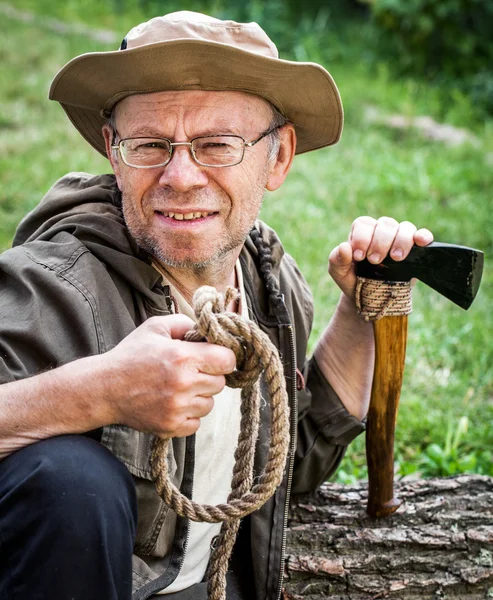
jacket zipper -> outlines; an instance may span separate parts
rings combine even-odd
[[[185,561],[189,543],[190,535],[190,520],[187,525],[187,532],[185,541],[183,546],[182,557],[177,574],[175,578],[175,580],[177,579],[183,567]]]
[[[291,438],[286,496],[284,511],[283,532],[282,536],[281,557],[277,600],[281,598],[284,575],[284,566],[286,550],[287,532],[287,523],[289,515],[289,508],[294,466],[294,459],[296,450],[297,434],[298,407],[296,400],[297,393],[296,374],[296,357],[293,326],[288,324],[291,357],[292,375],[291,379],[292,383],[292,409],[290,412],[290,422]]]
[[[179,566],[176,575],[167,587],[176,580],[179,576],[183,568],[187,553],[189,544],[190,536],[190,526],[191,522],[190,519],[187,519],[186,530],[186,537],[183,546],[182,550],[182,554]],[[193,450],[193,468],[195,471],[195,435],[190,443],[192,444]],[[189,498],[192,499],[193,493],[194,480],[192,479],[189,490]],[[185,456],[185,461],[187,461],[187,456]],[[187,444],[190,442],[187,438]],[[188,448],[185,453],[188,454]],[[194,477],[194,472],[191,476]],[[186,518],[185,516],[180,518]]]

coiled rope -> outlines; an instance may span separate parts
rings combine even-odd
[[[212,523],[223,522],[219,538],[211,557],[208,574],[208,600],[226,600],[226,572],[238,530],[240,519],[261,507],[273,494],[282,481],[289,445],[289,408],[283,373],[283,367],[277,350],[268,337],[254,322],[246,321],[236,314],[224,311],[230,301],[238,299],[238,292],[233,288],[228,288],[224,296],[211,287],[203,286],[196,291],[193,298],[193,307],[198,321],[194,329],[187,334],[185,339],[189,341],[206,341],[230,348],[236,355],[236,371],[226,376],[227,386],[241,388],[241,422],[230,493],[226,504],[212,505],[201,505],[183,496],[168,477],[168,456],[169,439],[155,438],[151,455],[151,470],[156,489],[163,501],[179,515],[195,521]],[[260,420],[260,392],[259,377],[262,372],[269,392],[271,407],[270,442],[267,461],[262,473],[253,486],[253,472],[255,449]]]

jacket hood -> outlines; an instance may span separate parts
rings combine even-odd
[[[55,183],[36,208],[24,217],[17,230],[13,242],[14,246],[37,240],[48,241],[61,231],[68,231],[81,238],[101,237],[127,247],[131,239],[125,226],[121,206],[121,197],[114,175],[93,176],[86,173],[70,173]]]

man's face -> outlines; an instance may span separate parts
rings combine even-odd
[[[194,162],[188,146],[175,146],[171,161],[164,167],[137,169],[124,164],[120,156],[114,153],[111,160],[122,194],[124,215],[128,228],[138,244],[170,267],[199,268],[221,260],[228,255],[237,256],[260,210],[264,192],[272,170],[272,161],[268,161],[269,141],[267,137],[251,148],[246,148],[243,162],[234,166],[217,168],[203,167]],[[254,140],[269,128],[272,115],[269,105],[259,97],[239,92],[172,91],[130,96],[116,106],[116,123],[119,139],[131,137],[161,137],[176,141],[188,141],[198,136],[214,134],[236,134],[248,141]],[[194,218],[188,218],[193,212]]]

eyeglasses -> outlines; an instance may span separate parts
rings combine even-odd
[[[281,126],[276,126],[265,132],[256,139],[248,143],[239,135],[213,135],[197,137],[188,142],[173,142],[166,138],[154,138],[142,137],[121,139],[117,144],[113,143],[111,148],[119,151],[123,162],[128,166],[142,169],[146,168],[163,167],[169,163],[172,157],[174,146],[189,146],[192,157],[199,165],[207,167],[220,167],[233,166],[242,162],[246,148],[252,147]]]

